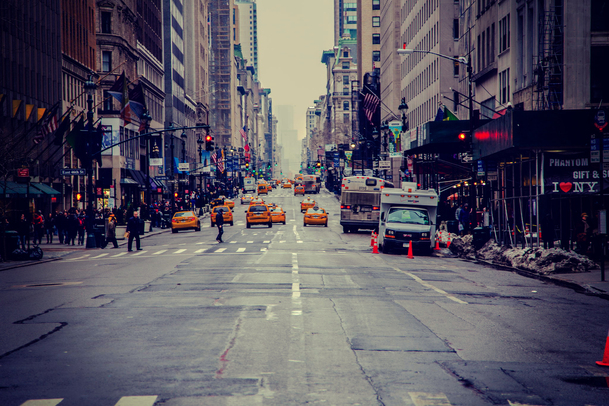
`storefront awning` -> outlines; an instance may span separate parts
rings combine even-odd
[[[128,172],[132,179],[134,179],[137,183],[138,184],[144,188],[146,188],[146,175],[141,172],[142,171],[129,169]]]
[[[42,197],[46,195],[60,195],[61,193],[46,184],[35,182],[31,182],[29,185],[29,190],[27,183],[20,183],[8,181],[0,181],[0,195],[8,198],[13,197],[26,197],[26,195],[32,197]]]
[[[121,185],[138,185],[138,182],[130,178],[122,178],[120,182]]]

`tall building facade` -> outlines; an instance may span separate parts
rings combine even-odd
[[[357,0],[334,0],[334,14],[335,18],[334,25],[334,46],[337,46],[344,33],[347,32],[353,39],[357,38]]]
[[[254,66],[254,74],[255,78],[258,78],[258,39],[257,6],[255,0],[236,0],[234,4],[238,7],[239,13],[239,31],[241,50],[243,58],[247,61],[247,66]]]
[[[365,73],[371,72],[376,69],[380,71],[381,61],[381,8],[380,1],[370,0],[358,0],[357,5],[357,51],[358,79],[361,84]]]

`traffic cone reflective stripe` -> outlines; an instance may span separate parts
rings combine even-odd
[[[372,253],[375,254],[379,254],[377,240],[375,234],[375,238],[373,240],[373,249]]]
[[[604,352],[603,359],[602,361],[596,361],[596,364],[603,366],[609,366],[609,333],[608,333]]]
[[[449,236],[447,240],[446,247],[446,248],[450,248],[449,247],[451,243],[451,236],[449,233]]]
[[[376,236],[376,234],[374,230],[373,230],[371,234],[371,239],[370,246],[373,247],[374,247],[374,243]]]
[[[414,258],[413,254],[413,250],[412,245],[413,247],[412,241],[412,239],[409,243],[408,255],[407,257],[411,259],[413,259]]]

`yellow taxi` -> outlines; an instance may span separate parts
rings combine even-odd
[[[290,188],[290,189],[292,188],[292,184],[288,181],[287,181],[283,183],[282,188]]]
[[[222,197],[217,197],[219,198],[214,198],[214,199],[210,201],[210,206],[213,207],[221,205],[224,205],[224,198]]]
[[[328,214],[325,209],[321,208],[315,206],[315,207],[307,209],[306,213],[305,213],[303,222],[303,226],[312,225],[324,225],[326,228],[328,225]]]
[[[268,188],[266,184],[259,184],[257,188],[257,194],[259,195],[264,194],[268,194]]]
[[[181,211],[174,213],[171,224],[172,233],[176,233],[179,231],[177,230],[194,229],[196,232],[201,230],[200,220],[193,211]]]
[[[264,200],[261,198],[257,197],[253,197],[250,201],[250,206],[253,205],[261,204],[265,204]]]
[[[235,202],[233,200],[229,199],[224,199],[224,205],[229,207],[229,208],[233,209],[235,205]]]
[[[277,206],[274,207],[270,209],[272,221],[274,223],[281,223],[286,224],[286,214],[281,207]]]
[[[211,226],[214,227],[215,226],[216,218],[218,211],[221,211],[223,216],[224,222],[225,224],[229,224],[233,227],[233,214],[231,210],[228,206],[222,205],[224,206],[217,206],[212,209],[212,211],[210,215],[211,222]]]
[[[301,204],[301,212],[305,212],[307,209],[312,208],[316,205],[316,204],[315,200],[311,200],[311,199],[309,196],[308,198],[302,201]]]
[[[251,201],[253,196],[250,194],[246,194],[242,196],[241,197],[241,203],[242,205],[246,203],[249,204]]]
[[[305,191],[304,186],[300,185],[298,185],[294,187],[294,196],[300,194],[304,196],[305,195]]]
[[[272,218],[268,206],[261,204],[253,204],[245,211],[246,215],[246,227],[250,229],[252,225],[267,225],[270,229],[272,226]]]

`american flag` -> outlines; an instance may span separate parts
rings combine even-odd
[[[59,104],[52,107],[47,115],[43,120],[33,141],[35,144],[39,144],[48,134],[52,134],[57,130],[59,123],[57,117],[57,113]]]
[[[224,171],[224,163],[223,158],[219,156],[217,151],[214,151],[210,156],[212,163],[216,166],[217,170],[223,173]]]
[[[224,173],[225,169],[224,156],[224,152],[225,151],[221,150],[221,156],[218,157],[216,166],[218,170],[222,173]]]
[[[241,130],[240,128],[240,133],[243,139],[246,140],[247,140],[247,136],[246,127],[244,126]]]
[[[374,125],[372,118],[378,107],[381,101],[375,94],[371,93],[367,93],[364,98],[363,102],[363,106],[364,112],[369,121]]]

